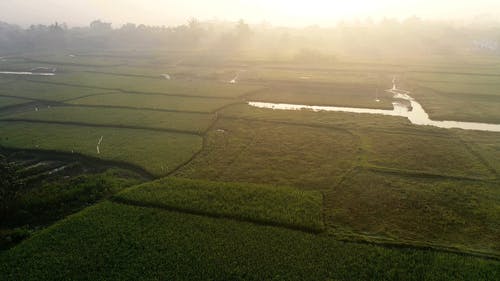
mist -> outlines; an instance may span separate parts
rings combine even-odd
[[[32,24],[49,24],[57,21],[64,22],[70,26],[82,26],[95,19],[100,19],[114,23],[118,26],[130,22],[140,23],[148,25],[165,26],[179,25],[192,17],[205,21],[214,19],[232,21],[243,19],[252,24],[267,22],[274,25],[300,27],[311,25],[333,26],[341,21],[362,20],[369,18],[376,21],[386,18],[404,19],[413,16],[417,16],[424,19],[460,22],[494,21],[500,17],[500,2],[491,0],[469,1],[465,0],[455,1],[450,0],[434,1],[427,0],[419,1],[397,1],[393,0],[371,1],[364,0],[346,1],[287,1],[239,0],[235,1],[225,0],[206,1],[148,0],[141,1],[123,0],[119,2],[107,0],[79,0],[71,1],[49,0],[44,1],[30,0],[5,0],[0,3],[0,20],[27,27]]]

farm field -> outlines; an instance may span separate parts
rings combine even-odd
[[[196,112],[209,113],[232,103],[238,102],[238,100],[219,98],[180,97],[176,96],[152,95],[146,95],[122,93],[111,93],[113,94],[96,95],[73,100],[68,104],[116,107],[158,110]]]
[[[24,98],[28,99],[59,102],[65,100],[69,100],[80,97],[107,92],[102,90],[68,86],[63,85],[59,85],[39,83],[22,79],[17,79],[9,83],[0,84],[0,94],[6,96]]]
[[[499,194],[498,183],[404,175],[396,173],[385,173],[374,170],[358,168],[339,185],[325,192],[325,222],[333,235],[353,238],[359,235],[359,239],[392,242],[398,241],[404,244],[450,248],[465,252],[489,253],[498,256],[500,248],[496,238],[499,234],[499,217],[498,206]]]
[[[122,90],[130,92],[157,93],[186,96],[234,98],[259,89],[257,86],[238,84],[234,85],[226,82],[203,80],[184,79],[168,80],[163,78],[159,72],[156,78],[127,76],[99,73],[80,72],[78,73],[71,73],[53,76],[48,78],[31,78],[36,81],[42,81],[50,83],[57,83],[67,85],[81,86],[106,90]]]
[[[332,182],[340,180],[343,174],[349,170],[357,156],[356,137],[343,130],[332,130],[303,126],[296,126],[285,124],[277,124],[259,121],[221,119],[207,135],[206,148],[199,156],[179,171],[176,175],[189,178],[208,179],[218,181],[243,181],[248,182],[299,186],[310,189],[319,189],[331,186]]]
[[[500,105],[500,93],[499,86],[500,70],[498,67],[490,69],[483,69],[471,68],[470,66],[460,70],[452,69],[434,73],[431,71],[427,73],[411,73],[406,77],[410,87],[414,89],[414,97],[420,101],[432,118],[439,120],[452,120],[494,123],[498,124],[500,121],[500,116],[497,109]]]
[[[213,118],[210,114],[177,112],[167,112],[148,110],[142,110],[111,108],[94,107],[67,106],[63,107],[59,107],[41,108],[37,111],[24,112],[15,114],[8,115],[5,119],[10,120],[14,119],[18,120],[33,121],[56,122],[60,121],[94,125],[131,127],[151,129],[179,131],[182,132],[201,133],[208,129],[211,124]]]
[[[165,175],[182,163],[189,160],[193,153],[201,149],[202,141],[200,137],[196,135],[152,131],[136,129],[123,129],[54,124],[48,124],[24,122],[10,122],[0,121],[0,128],[2,132],[0,143],[3,147],[12,148],[34,149],[78,153],[101,159],[129,163],[137,166],[157,176]],[[103,139],[98,152],[96,148],[101,137]]]
[[[15,98],[7,97],[0,97],[0,108],[5,107],[22,104],[28,102],[24,99]]]
[[[495,75],[500,74],[497,64],[478,58],[463,62],[446,59],[367,61],[341,58],[336,62],[316,66],[288,61],[251,60],[243,56],[229,59],[192,52],[113,52],[105,53],[27,55],[0,63],[0,69],[25,71],[31,67],[57,66],[55,76],[0,76],[0,154],[42,153],[39,160],[9,157],[22,181],[37,183],[34,188],[21,191],[9,210],[12,220],[1,225],[0,275],[12,280],[69,279],[76,280],[102,279],[185,280],[468,280],[495,280],[499,278],[500,236],[500,133],[414,125],[405,117],[305,110],[298,111],[256,108],[247,104],[251,101],[392,110],[394,102],[403,102],[385,91],[395,85],[419,101],[432,119],[500,124],[500,94]],[[170,79],[160,76],[169,73]]]
[[[91,280],[97,273],[106,280],[141,279],[145,280],[164,279],[187,280],[224,279],[267,280],[367,280],[448,280],[450,275],[455,280],[495,280],[498,276],[498,261],[485,260],[453,254],[411,249],[391,249],[371,245],[340,242],[323,235],[316,235],[285,229],[207,217],[107,202],[103,202],[66,219],[43,231],[19,246],[0,255],[0,273],[10,279],[32,280],[68,278],[76,280]],[[16,260],[24,260],[19,265]],[[356,265],[353,271],[353,261]]]
[[[114,196],[118,201],[143,206],[150,206],[199,214],[210,214],[210,215],[257,222],[266,224],[282,226],[310,231],[323,231],[322,208],[322,193],[312,191],[303,191],[289,187],[200,181],[177,178],[167,178],[155,182],[137,186]]]

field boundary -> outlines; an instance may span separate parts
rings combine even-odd
[[[16,122],[42,124],[51,124],[60,125],[75,126],[86,127],[109,128],[125,129],[142,130],[162,132],[165,132],[190,135],[203,136],[203,133],[183,130],[162,128],[146,127],[126,125],[99,124],[81,122],[61,121],[49,121],[30,119],[24,119],[20,118],[16,119],[12,118],[7,118],[3,119],[0,119],[0,122],[10,122],[14,123]]]
[[[146,203],[134,200],[126,199],[115,196],[111,196],[108,200],[115,203],[140,207],[149,208],[153,208],[168,211],[208,217],[224,219],[228,219],[236,221],[250,223],[259,225],[276,227],[285,228],[292,230],[304,232],[309,233],[318,234],[324,232],[323,230],[290,224],[247,218],[243,218],[236,215],[223,214],[219,214],[211,212],[194,210],[189,208],[175,207],[158,204],[150,203]]]

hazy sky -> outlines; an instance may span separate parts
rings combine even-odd
[[[284,0],[0,0],[0,21],[28,25],[32,23],[50,23],[56,21],[65,22],[72,26],[77,25],[85,25],[94,19],[101,19],[115,23],[115,27],[126,22],[141,23],[152,25],[173,25],[183,23],[192,16],[202,20],[212,19],[229,20],[237,20],[242,18],[252,23],[266,21],[276,25],[283,25],[302,26],[314,24],[331,25],[340,20],[347,20],[355,18],[364,19],[368,17],[375,19],[383,17],[393,17],[404,18],[414,15],[425,18],[453,20],[464,19],[469,20],[479,15],[487,15],[491,18],[500,18],[500,0],[321,0],[306,0],[302,1]]]

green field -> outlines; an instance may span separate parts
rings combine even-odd
[[[52,124],[33,124],[29,122],[0,122],[0,128],[2,132],[0,139],[0,145],[7,147],[30,149],[50,150],[73,153],[78,153],[106,160],[131,163],[157,176],[165,175],[186,161],[201,148],[201,137],[194,135],[131,129],[99,128],[88,126],[79,126]],[[98,155],[96,147],[101,135],[103,139]]]
[[[175,175],[184,177],[232,182],[237,181],[260,183],[269,183],[279,185],[292,185],[310,189],[330,188],[336,181],[340,180],[344,173],[350,169],[357,156],[357,138],[344,130],[332,130],[303,126],[297,126],[256,121],[249,121],[222,119],[214,125],[214,129],[208,133],[206,149],[195,159]]]
[[[26,103],[30,101],[28,100],[16,98],[6,97],[0,97],[0,108],[5,107]]]
[[[407,118],[367,114],[259,109],[245,104],[249,101],[391,109],[395,100],[385,89],[391,88],[394,76],[400,89],[405,89],[421,104],[433,120],[447,120],[500,123],[499,66],[487,57],[431,57],[408,59],[367,60],[343,57],[329,63],[304,63],[287,59],[267,60],[264,56],[252,58],[252,53],[227,56],[224,52],[166,51],[119,51],[75,54],[27,54],[0,64],[0,68],[24,71],[37,66],[57,66],[56,76],[0,76],[0,154],[5,154],[15,169],[2,171],[2,176],[12,174],[21,181],[8,204],[0,228],[0,275],[7,280],[339,280],[498,280],[500,276],[500,187],[500,133],[412,125]],[[34,160],[23,155],[40,152]],[[160,77],[167,72],[172,80]]]
[[[161,77],[162,72],[157,74],[158,78],[134,77],[127,77],[116,75],[97,73],[80,72],[78,73],[65,74],[48,77],[35,77],[31,80],[40,81],[46,81],[52,83],[60,83],[78,86],[83,86],[107,90],[122,90],[132,92],[155,93],[159,93],[177,95],[209,97],[234,98],[259,89],[260,87],[251,85],[235,84],[230,84],[226,81],[194,80],[195,79],[168,80]]]
[[[429,178],[417,176],[409,176],[358,169],[353,172],[342,184],[324,193],[325,201],[326,223],[333,235],[377,241],[396,242],[407,244],[444,247],[466,252],[474,252],[500,256],[500,245],[497,238],[500,234],[500,215],[499,208],[500,192],[497,182],[485,182],[438,178]]]
[[[324,84],[320,86],[315,86],[312,82],[290,83],[270,83],[269,89],[263,90],[247,98],[252,101],[258,101],[282,103],[335,106],[372,108],[389,109],[393,109],[392,101],[392,97],[389,93],[384,92],[385,88],[377,89],[377,84]],[[375,101],[379,98],[379,102]]]
[[[427,72],[409,73],[405,80],[413,90],[413,96],[421,103],[432,118],[438,120],[450,120],[493,123],[500,123],[500,116],[499,112],[500,104],[500,93],[499,86],[500,70],[498,67],[490,68],[480,68],[466,64],[454,69],[437,70],[430,68],[426,68]]]
[[[152,129],[169,130],[176,130],[196,133],[200,133],[206,130],[211,124],[214,117],[208,114],[175,112],[166,112],[146,110],[137,110],[129,109],[81,107],[75,106],[69,106],[67,107],[60,107],[42,108],[38,111],[25,112],[9,115],[4,119],[16,119],[40,121],[55,122],[59,121],[80,123],[94,125],[101,125],[131,127],[139,127]]]
[[[117,200],[143,206],[151,206],[173,210],[180,210],[198,214],[203,213],[211,215],[265,223],[294,228],[318,231],[323,230],[322,211],[322,195],[318,192],[297,190],[293,188],[235,183],[225,183],[189,180],[177,178],[166,178],[155,182],[140,185],[121,193],[116,196]]]
[[[423,250],[403,249],[390,249],[371,245],[355,244],[336,241],[326,236],[310,234],[296,231],[227,220],[105,202],[66,219],[32,237],[23,244],[0,255],[0,274],[10,280],[55,280],[59,279],[88,280],[98,277],[107,280],[122,280],[126,279],[147,280],[365,280],[498,280],[499,261],[491,261],[457,255]]]
[[[433,174],[438,174],[461,177],[484,178],[489,178],[494,176],[485,164],[482,163],[480,158],[470,152],[464,144],[452,134],[442,131],[442,134],[410,134],[397,132],[389,133],[376,132],[372,133],[360,133],[363,139],[364,146],[366,151],[365,159],[368,165]]]
[[[145,95],[121,93],[114,93],[116,94],[97,95],[74,100],[70,101],[69,104],[80,105],[107,106],[143,109],[163,110],[176,111],[201,112],[212,112],[226,105],[237,102],[237,100],[227,99],[198,98],[157,95]]]
[[[4,85],[0,84],[0,94],[9,96],[26,98],[35,100],[56,101],[62,101],[76,98],[84,96],[103,93],[108,91],[97,89],[93,89],[60,85],[31,82],[23,79],[18,79],[13,82]]]

